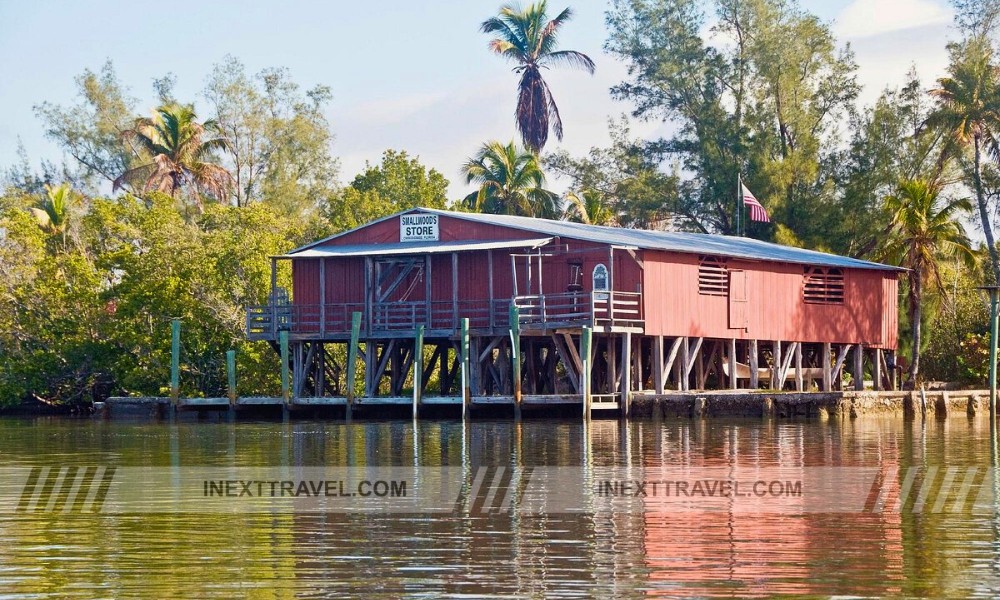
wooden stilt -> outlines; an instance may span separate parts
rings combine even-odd
[[[872,350],[872,358],[871,362],[872,366],[873,386],[873,390],[878,390],[883,389],[882,380],[882,353],[881,349],[876,348]]]
[[[687,348],[687,360],[683,370],[683,382],[685,391],[690,390],[690,380],[691,372],[699,355],[703,344],[704,338],[698,337],[696,340],[693,347]]]
[[[467,418],[471,403],[470,368],[469,361],[470,355],[469,318],[462,318],[460,322],[461,324],[461,349],[460,353],[461,367],[461,383],[463,399],[462,404],[463,408],[462,412],[463,420]]]
[[[653,380],[654,390],[656,394],[664,394],[665,390],[665,377],[663,359],[663,347],[664,337],[661,335],[653,337],[652,344]]]
[[[608,389],[607,391],[610,395],[618,392],[617,354],[617,341],[613,335],[606,336],[607,354],[608,380]]]
[[[678,384],[678,390],[686,392],[689,388],[689,376],[691,360],[690,359],[691,350],[688,337],[681,337],[682,340],[680,348],[681,358],[679,365],[677,380]]]
[[[781,341],[775,341],[773,344],[773,362],[771,370],[771,388],[774,389],[781,390],[784,384],[783,375],[781,371],[782,355],[782,346]]]
[[[729,344],[728,358],[729,364],[729,387],[732,391],[738,388],[737,371],[737,361],[736,341],[735,337],[728,340]]]
[[[750,380],[749,384],[751,389],[757,389],[759,386],[759,360],[758,341],[752,338],[749,342],[749,351],[748,362],[750,373]]]
[[[580,379],[581,383],[581,389],[583,400],[583,415],[585,420],[590,420],[591,416],[592,395],[591,390],[591,379],[592,357],[591,349],[592,341],[592,329],[586,326],[582,328],[580,341],[581,371]]]
[[[622,372],[621,395],[621,411],[624,416],[628,418],[630,411],[631,387],[631,375],[629,366],[631,362],[631,348],[632,344],[631,335],[627,333],[622,336]]]
[[[511,351],[511,356],[513,379],[513,391],[515,410],[515,418],[520,420],[521,414],[521,406],[522,394],[520,346],[519,315],[519,310],[517,306],[512,303],[510,309],[509,317],[510,325]]]
[[[800,392],[804,391],[804,383],[802,361],[802,342],[795,342],[794,356],[796,373],[796,390]]]
[[[823,377],[822,386],[822,391],[827,392],[831,392],[832,386],[831,344],[825,341],[822,345],[821,365]]]
[[[348,358],[346,388],[346,414],[350,418],[355,398],[355,388],[360,331],[362,316],[361,312],[356,311],[352,313],[352,322],[350,344],[348,348]]]
[[[424,336],[424,325],[418,325],[415,332],[414,354],[413,365],[413,395],[412,414],[414,419],[418,418],[419,408],[422,399],[423,379],[423,358]]]
[[[855,390],[860,391],[864,391],[864,377],[863,366],[864,350],[862,344],[856,344],[854,354],[854,368]]]

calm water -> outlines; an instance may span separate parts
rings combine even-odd
[[[649,595],[683,597],[799,595],[995,597],[1000,594],[1000,534],[993,515],[943,512],[920,514],[667,514],[434,516],[311,514],[106,514],[102,515],[0,514],[0,597],[299,598],[358,596],[473,597],[635,597]],[[114,464],[123,466],[406,465],[666,465],[882,466],[985,465],[990,461],[988,421],[954,418],[944,423],[865,418],[854,422],[708,421],[635,422],[596,421],[587,428],[577,421],[472,422],[467,429],[455,421],[334,422],[250,423],[138,423],[59,419],[0,419],[0,466],[52,464],[73,465]]]

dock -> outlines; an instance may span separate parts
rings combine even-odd
[[[692,392],[650,393],[634,393],[630,395],[631,410],[627,417],[639,419],[675,418],[684,419],[741,417],[760,418],[838,418],[847,419],[878,415],[939,419],[976,416],[988,412],[989,390],[901,391],[782,392],[763,390],[705,390]],[[233,415],[246,411],[276,416],[307,412],[313,417],[316,413],[312,409],[334,408],[330,415],[355,414],[366,417],[377,417],[400,413],[399,409],[414,409],[414,401],[412,396],[348,397],[299,397],[291,398],[250,396],[234,398],[180,398],[175,402],[169,397],[112,397],[95,405],[97,415],[106,418],[113,418],[122,414],[166,416],[172,412],[231,411]],[[463,411],[463,396],[425,396],[413,412],[414,418],[427,409],[442,408],[460,418],[475,418],[479,412],[497,415],[496,409],[514,409],[517,405],[513,396],[473,396]],[[534,415],[547,416],[557,413],[583,414],[584,404],[582,395],[523,395],[520,406]],[[619,401],[591,400],[589,417],[626,417]]]

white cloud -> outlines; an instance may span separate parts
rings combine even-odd
[[[931,25],[939,25],[951,21],[951,11],[938,0],[853,0],[841,13],[836,20],[835,31],[838,37],[851,38],[862,38],[902,30]]]

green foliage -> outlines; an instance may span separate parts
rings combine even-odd
[[[667,209],[686,220],[688,227],[704,231],[736,233],[737,173],[769,211],[773,221],[782,223],[810,247],[830,247],[826,224],[850,217],[840,209],[832,180],[841,119],[851,113],[858,89],[853,58],[848,49],[839,49],[828,26],[793,3],[776,0],[715,0],[715,19],[710,23],[697,0],[616,0],[608,14],[609,38],[605,48],[628,64],[629,79],[612,89],[615,97],[634,103],[636,117],[668,121],[677,134],[647,148],[651,161],[661,156],[678,160],[686,176],[673,196],[664,198]],[[750,224],[746,232],[755,237],[770,237],[772,229],[766,224]],[[710,46],[700,37],[706,24],[720,40]]]
[[[0,351],[5,357],[0,375],[0,401],[10,403],[31,395],[55,403],[73,403],[113,393],[160,394],[168,383],[170,358],[170,318],[182,318],[182,393],[189,395],[225,395],[225,350],[237,349],[240,389],[245,393],[276,392],[277,359],[270,348],[244,340],[244,305],[265,302],[270,285],[269,256],[281,253],[302,241],[300,229],[261,203],[241,209],[213,204],[192,223],[181,217],[170,197],[153,192],[144,202],[132,196],[95,200],[79,225],[79,244],[60,252],[44,243],[46,235],[24,210],[5,209],[0,214],[0,224],[7,232],[0,246],[0,269],[3,273],[4,310],[0,310]]]
[[[614,221],[623,227],[655,228],[669,219],[676,227],[699,229],[697,220],[685,212],[685,207],[677,204],[679,179],[676,175],[663,173],[659,168],[658,160],[642,141],[632,138],[627,122],[623,119],[609,124],[612,145],[608,148],[592,148],[586,157],[573,158],[564,150],[545,157],[545,165],[559,176],[569,178],[571,189],[590,190],[599,193],[614,215]]]
[[[483,22],[480,31],[496,36],[489,44],[490,50],[516,65],[514,72],[520,74],[516,112],[516,123],[524,145],[536,155],[540,154],[548,138],[550,122],[558,140],[563,140],[563,126],[557,105],[547,83],[541,75],[541,70],[557,66],[567,66],[584,69],[593,75],[595,64],[587,55],[576,51],[556,50],[559,29],[572,18],[572,9],[566,8],[550,21],[547,14],[547,1],[541,0],[522,9],[510,4],[502,6],[498,15]]]
[[[536,155],[519,147],[513,141],[505,145],[497,141],[491,141],[484,144],[476,155],[463,166],[466,182],[478,186],[478,190],[469,194],[464,200],[465,206],[470,210],[487,213],[528,216],[555,219],[561,214],[558,196],[543,188],[545,179]]]
[[[995,284],[1000,284],[1000,255],[996,247],[988,205],[982,179],[982,150],[990,148],[995,158],[1000,158],[997,135],[1000,130],[1000,68],[995,64],[992,46],[986,38],[979,36],[949,46],[951,54],[950,76],[938,79],[939,87],[930,91],[937,101],[935,111],[928,117],[927,125],[948,135],[951,142],[946,148],[946,155],[958,155],[963,151],[972,150],[971,188],[975,191],[981,225],[989,249]]]
[[[409,208],[421,207],[442,209],[446,207],[448,182],[441,173],[434,169],[429,170],[419,162],[418,158],[411,158],[406,152],[389,149],[384,152],[379,166],[366,163],[365,171],[356,176],[351,185],[335,194],[324,209],[324,215],[335,231],[353,228],[375,219]]]
[[[133,166],[136,156],[130,147],[121,143],[121,135],[133,125],[137,100],[130,96],[117,77],[112,63],[108,60],[97,74],[89,69],[75,79],[80,102],[68,108],[45,102],[35,107],[35,112],[44,124],[47,136],[58,144],[79,166],[81,179],[97,178],[111,183]]]
[[[912,352],[910,375],[914,382],[919,374],[922,327],[923,292],[926,284],[933,284],[943,293],[944,287],[940,265],[946,260],[964,260],[967,266],[975,266],[975,258],[963,228],[958,219],[973,208],[965,198],[941,202],[940,189],[933,183],[920,179],[901,181],[896,193],[885,198],[885,212],[890,215],[891,225],[876,255],[880,259],[907,268],[909,318],[912,331]]]
[[[123,137],[138,151],[141,163],[127,170],[113,182],[114,190],[126,185],[145,194],[155,190],[177,198],[183,190],[200,211],[204,210],[203,196],[207,195],[217,200],[226,198],[232,179],[228,171],[213,162],[215,152],[226,149],[226,139],[210,135],[216,127],[214,120],[199,124],[192,105],[168,104],[157,108],[151,118],[138,118],[132,127],[124,132]]]

